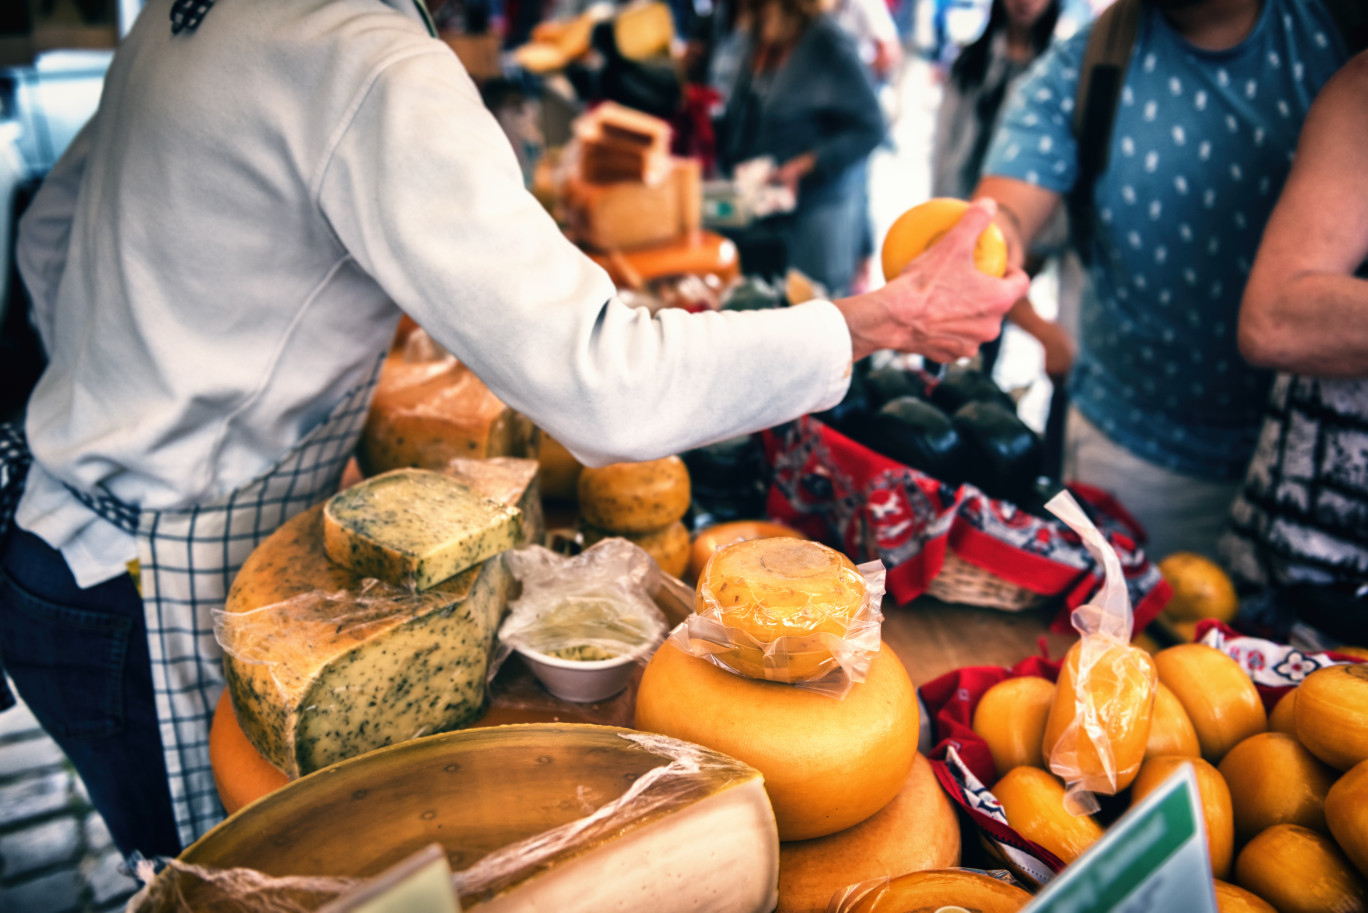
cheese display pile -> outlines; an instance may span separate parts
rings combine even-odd
[[[490,911],[552,910],[573,913],[614,909],[674,913],[766,913],[775,907],[779,850],[774,820],[758,771],[717,752],[668,738],[611,727],[539,723],[468,730],[401,744],[339,764],[324,775],[297,780],[234,816],[191,847],[129,909],[141,913],[203,910],[226,898],[252,901],[232,909],[302,909],[274,904],[307,888],[320,901],[373,877],[435,841],[447,852],[462,909]]]
[[[679,578],[687,569],[691,547],[688,529],[682,519],[689,510],[691,495],[690,477],[683,461],[676,455],[655,460],[636,463],[618,463],[596,468],[585,468],[578,474],[577,489],[581,532],[588,547],[609,537],[623,537],[650,554],[665,572]]]
[[[225,672],[235,712],[244,734],[266,759],[292,778],[382,746],[465,725],[485,710],[489,653],[509,596],[510,576],[499,553],[517,541],[519,510],[481,497],[449,477],[422,470],[402,470],[363,482],[289,521],[253,551],[230,590],[224,611],[216,617],[216,634],[225,651]],[[440,501],[454,528],[431,522],[415,523],[414,511],[429,510]]]

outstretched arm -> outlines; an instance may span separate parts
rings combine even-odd
[[[1288,180],[1267,225],[1243,297],[1238,329],[1241,352],[1252,364],[1309,375],[1329,377],[1368,377],[1368,280],[1353,277],[1354,271],[1368,256],[1368,55],[1365,51],[1349,62],[1323,89],[1308,114]]]

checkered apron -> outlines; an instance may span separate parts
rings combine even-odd
[[[212,715],[225,683],[220,648],[214,636],[210,610],[222,608],[235,575],[255,547],[291,517],[336,492],[343,471],[360,436],[382,361],[378,359],[367,380],[346,393],[332,411],[270,469],[217,501],[178,511],[141,510],[108,497],[72,491],[88,508],[136,536],[155,699],[174,815],[182,845],[187,847],[223,818],[209,759],[209,734]]]

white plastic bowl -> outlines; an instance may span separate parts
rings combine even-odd
[[[589,703],[607,699],[623,690],[630,680],[636,663],[642,650],[609,659],[590,661],[567,660],[518,647],[517,651],[549,692],[560,699],[580,703]]]

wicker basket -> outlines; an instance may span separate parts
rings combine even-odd
[[[942,568],[927,588],[928,594],[945,602],[973,605],[1011,612],[1023,611],[1041,605],[1047,597],[1005,580],[961,558],[952,551],[947,551]]]

